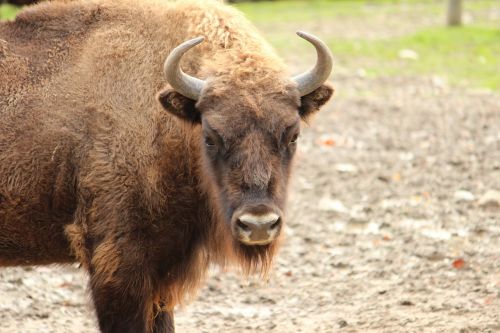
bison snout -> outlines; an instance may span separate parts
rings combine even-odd
[[[277,238],[282,225],[281,217],[276,213],[272,212],[268,212],[263,214],[249,213],[243,213],[236,218],[234,228],[235,235],[241,243],[248,245],[267,245]]]

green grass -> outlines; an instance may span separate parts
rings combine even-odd
[[[437,75],[447,78],[453,83],[457,83],[500,90],[500,29],[485,27],[468,26],[457,28],[429,28],[407,36],[371,41],[367,40],[331,39],[327,41],[336,57],[347,65],[355,68],[357,64],[365,69],[368,75],[379,76],[401,75],[405,76],[416,75]],[[409,49],[415,51],[418,55],[418,59],[401,59],[399,56],[400,50]]]
[[[6,20],[13,19],[19,9],[18,7],[8,4],[0,4],[0,20]]]

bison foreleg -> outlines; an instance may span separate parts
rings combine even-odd
[[[110,333],[127,332],[148,333],[148,315],[147,308],[150,308],[147,295],[151,293],[142,286],[136,285],[136,290],[132,290],[132,285],[126,285],[129,283],[134,283],[132,276],[128,282],[108,284],[102,283],[98,276],[91,276],[91,291],[100,329],[104,333]]]
[[[174,327],[173,313],[169,311],[162,311],[157,313],[154,320],[153,333],[174,333],[175,330]]]
[[[104,333],[144,333],[157,332],[174,332],[170,330],[156,330],[155,326],[166,327],[172,322],[164,318],[157,317],[163,313],[156,314],[153,305],[153,296],[158,287],[144,248],[148,248],[143,244],[120,239],[119,241],[105,241],[100,244],[93,253],[89,269],[90,277],[90,287],[100,329]]]

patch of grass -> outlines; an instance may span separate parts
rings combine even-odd
[[[368,75],[382,76],[393,75],[406,75],[432,74],[448,78],[453,83],[461,83],[493,89],[500,89],[500,29],[484,27],[470,26],[471,27],[449,28],[442,27],[426,29],[411,35],[383,40],[370,41],[366,40],[329,39],[328,43],[336,57],[348,66],[355,66],[359,63],[366,70]],[[404,59],[399,56],[402,50],[410,50],[416,53],[417,59]]]
[[[16,6],[8,4],[0,4],[0,20],[9,20],[15,18],[16,13],[18,12],[20,8]]]

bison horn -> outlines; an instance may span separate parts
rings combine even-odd
[[[317,61],[315,67],[308,71],[294,77],[293,80],[297,83],[297,87],[301,96],[309,94],[321,86],[328,78],[332,69],[332,55],[325,43],[318,38],[310,34],[298,30],[297,35],[311,43],[316,48],[317,56]]]
[[[179,93],[184,96],[194,100],[198,100],[204,85],[204,81],[200,79],[191,76],[183,72],[180,67],[180,61],[183,55],[191,48],[201,43],[204,39],[204,37],[198,37],[184,42],[173,49],[165,61],[164,66],[164,73],[169,84]]]

